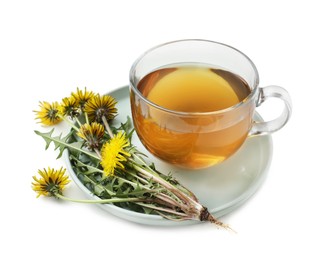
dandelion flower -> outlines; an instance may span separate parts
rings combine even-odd
[[[124,133],[120,132],[118,132],[113,138],[108,141],[110,142],[105,143],[101,151],[101,158],[102,156],[101,162],[105,175],[105,176],[114,175],[115,168],[119,168],[123,169],[125,168],[123,164],[123,162],[127,161],[126,157],[130,157],[132,155],[123,149],[127,147],[130,145],[130,144]]]
[[[79,115],[79,106],[77,100],[72,96],[68,97],[66,97],[62,99],[62,102],[60,106],[61,114],[65,116],[70,116],[71,118],[78,117]]]
[[[73,93],[72,91],[71,96],[73,96],[74,97],[82,110],[83,110],[85,105],[94,95],[95,94],[91,91],[87,91],[86,86],[84,91],[77,89],[76,93]]]
[[[85,144],[90,150],[94,150],[99,148],[102,142],[102,139],[104,135],[104,129],[103,125],[100,124],[95,122],[90,123],[92,124],[86,124],[88,123],[81,125],[81,126],[77,135],[81,138],[85,140]]]
[[[49,167],[47,168],[49,169],[38,170],[38,174],[42,177],[38,179],[36,176],[32,176],[35,182],[32,182],[32,188],[38,195],[37,197],[41,196],[41,195],[49,197],[52,196],[56,196],[57,193],[62,195],[62,192],[65,187],[70,181],[66,175],[65,174],[66,169],[62,168],[58,170],[53,169]]]
[[[50,104],[50,103],[45,101],[43,102],[38,102],[40,103],[39,108],[40,106],[40,111],[32,111],[35,112],[37,116],[36,119],[39,119],[41,124],[48,126],[54,125],[59,123],[60,121],[61,123],[61,118],[57,115],[61,112],[59,110],[59,106],[58,102],[54,102]]]
[[[90,121],[95,121],[99,123],[103,122],[103,117],[107,120],[111,120],[115,117],[117,112],[117,108],[115,108],[116,103],[117,103],[115,99],[113,97],[106,95],[102,96],[98,94],[91,98],[85,105],[84,110],[88,115]]]

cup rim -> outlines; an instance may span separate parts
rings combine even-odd
[[[202,39],[183,39],[179,40],[171,41],[161,44],[157,45],[149,49],[142,54],[136,59],[131,67],[130,72],[130,89],[134,91],[141,99],[149,105],[155,108],[163,111],[168,113],[183,116],[203,116],[219,114],[226,113],[234,110],[250,102],[256,94],[258,89],[259,81],[259,76],[258,71],[255,65],[251,59],[245,54],[239,50],[227,44],[215,41]],[[183,42],[187,42],[189,41],[202,42],[206,42],[215,44],[223,46],[233,50],[237,52],[247,59],[253,69],[255,76],[256,82],[255,80],[253,88],[248,96],[244,99],[238,103],[232,106],[219,110],[204,112],[188,112],[172,110],[161,106],[149,100],[138,90],[133,81],[136,66],[143,58],[151,52],[163,46],[169,45],[174,43]]]

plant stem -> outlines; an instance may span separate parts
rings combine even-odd
[[[96,147],[94,150],[97,155],[101,161],[101,156],[100,152]]]
[[[84,114],[86,123],[89,124],[90,124],[89,121],[88,114],[85,112]]]
[[[139,203],[135,203],[143,207],[145,207],[159,211],[161,211],[173,214],[178,216],[182,216],[187,217],[187,214],[186,214],[182,212],[177,212],[177,211],[164,208],[155,206],[150,204]]]
[[[178,207],[184,210],[186,210],[186,205],[179,202],[175,200],[171,197],[163,193],[158,193],[160,194],[156,194],[155,197],[157,197],[157,198],[166,202],[176,207]]]
[[[79,126],[80,128],[82,124],[79,120],[78,117],[75,117],[76,122],[77,122]]]
[[[163,186],[174,194],[186,203],[193,205],[197,210],[199,210],[203,207],[196,201],[195,201],[183,192],[162,178],[149,167],[148,169],[151,171],[148,171],[140,166],[138,165],[134,162],[133,165],[134,169],[135,169],[146,176],[146,177],[154,180]]]
[[[78,132],[79,132],[79,128],[76,127],[73,123],[74,122],[72,122],[66,118],[66,117],[59,114],[58,113],[58,117],[65,121],[69,126]]]
[[[102,119],[104,125],[111,139],[112,137],[113,139],[114,134],[113,136],[112,130],[111,130],[107,120],[105,116],[103,116]]]
[[[121,202],[135,202],[142,201],[142,199],[138,198],[114,198],[108,199],[90,200],[85,200],[69,198],[62,195],[58,193],[55,193],[55,197],[56,197],[63,200],[68,201],[80,203],[95,204],[105,204]]]

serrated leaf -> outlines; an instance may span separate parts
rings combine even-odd
[[[146,207],[142,207],[144,211],[145,214],[149,214],[153,213],[154,210]]]
[[[52,131],[46,133],[42,133],[38,131],[35,131],[36,134],[40,136],[45,140],[46,144],[46,149],[48,149],[48,148],[53,141],[55,148],[55,150],[59,149],[59,153],[57,159],[61,157],[63,152],[66,148],[80,152],[88,155],[95,159],[99,160],[99,157],[95,154],[87,150],[82,149],[82,142],[68,143],[68,139],[71,132],[63,138],[61,134],[58,136],[54,137],[52,136],[54,129],[50,130]]]
[[[96,167],[92,166],[91,165],[87,163],[87,164],[83,162],[78,159],[73,155],[71,155],[70,158],[72,161],[75,167],[78,169],[81,167],[88,169],[84,171],[82,171],[83,174],[88,175],[90,174],[100,172],[98,173],[102,173],[104,172]]]
[[[119,130],[123,130],[127,135],[128,136],[130,132],[134,131],[133,130],[133,127],[131,119],[128,115],[127,118],[127,119],[125,123],[121,123],[121,127],[120,125]]]

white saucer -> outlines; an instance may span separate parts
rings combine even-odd
[[[202,170],[184,170],[165,163],[152,156],[143,146],[135,134],[132,140],[133,144],[137,146],[140,151],[148,155],[151,160],[155,163],[157,169],[165,173],[171,172],[181,183],[194,192],[202,204],[207,207],[212,214],[216,217],[220,217],[232,211],[237,207],[244,203],[248,198],[254,194],[263,182],[268,171],[272,157],[272,139],[270,135],[262,136],[252,137],[247,140],[236,154],[221,164]],[[110,204],[96,204],[105,210],[121,218],[138,223],[150,225],[161,225],[166,226],[199,223],[198,221],[186,221],[176,222],[163,219],[162,216],[139,213],[124,209],[118,207]],[[108,93],[117,100],[118,115],[115,120],[117,124],[126,121],[128,115],[131,117],[128,85]],[[88,190],[80,181],[75,174],[70,164],[67,150],[64,154],[66,166],[72,179],[89,198],[99,199]],[[255,120],[261,119],[259,115],[255,114]]]

